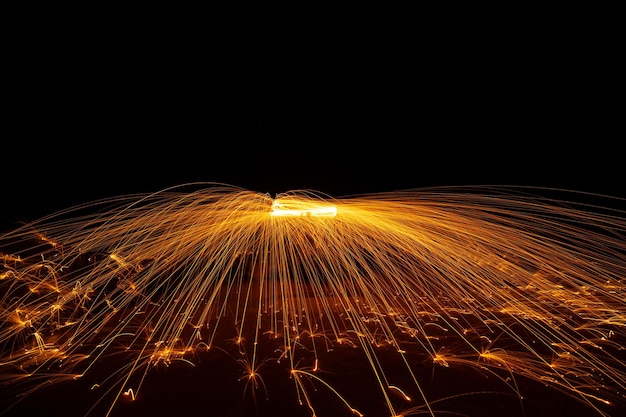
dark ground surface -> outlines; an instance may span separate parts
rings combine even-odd
[[[218,352],[193,368],[180,364],[152,371],[134,402],[123,395],[111,414],[115,417],[147,416],[162,417],[189,415],[212,417],[280,416],[309,417],[313,414],[307,406],[298,404],[295,385],[285,368],[268,369],[263,375],[265,386],[253,389],[250,385],[244,393],[245,383],[237,380],[242,371],[232,359]],[[511,390],[495,379],[473,369],[455,369],[425,365],[417,368],[417,375],[430,401],[460,393],[458,397],[431,404],[436,416],[459,415],[470,417],[587,417],[598,415],[585,405],[538,382],[516,379],[525,398],[521,401]],[[366,416],[387,417],[389,413],[369,370],[363,363],[360,352],[335,352],[327,365],[334,373],[319,373],[338,390],[350,404]],[[73,381],[45,388],[24,400],[5,416],[79,417],[92,407],[103,393],[90,389],[91,381]],[[308,394],[318,417],[346,417],[354,415],[326,388],[317,383],[317,389],[308,389]],[[414,398],[409,403],[390,393],[398,412],[423,404],[415,390],[406,389]],[[386,366],[390,376],[404,388],[409,387],[397,377],[405,372],[382,354],[380,358]],[[103,416],[110,406],[110,396],[107,403],[106,398],[88,415]],[[600,406],[610,417],[620,417],[626,408]],[[428,415],[422,406],[421,412],[412,415]]]
[[[2,417],[26,416],[73,417],[90,416],[130,417],[139,416],[166,417],[184,415],[215,417],[313,417],[346,417],[354,415],[344,401],[367,417],[390,417],[387,403],[371,363],[384,372],[382,387],[396,386],[411,398],[407,400],[394,388],[383,388],[397,414],[407,416],[430,415],[423,398],[428,400],[433,416],[496,417],[620,417],[626,410],[626,398],[612,389],[596,393],[602,397],[616,393],[612,406],[593,400],[596,410],[571,391],[564,392],[548,380],[526,378],[518,374],[512,375],[503,367],[477,362],[475,353],[464,346],[457,335],[435,330],[427,331],[435,350],[449,354],[450,367],[437,365],[416,342],[425,343],[424,337],[410,338],[395,328],[394,337],[404,351],[411,374],[395,348],[383,343],[365,353],[354,333],[342,332],[348,343],[339,344],[329,332],[328,339],[320,337],[313,342],[302,329],[307,328],[306,319],[301,321],[298,343],[292,342],[292,356],[283,357],[284,340],[266,335],[263,323],[257,345],[253,346],[257,312],[253,295],[246,311],[247,324],[243,326],[243,343],[235,344],[239,326],[231,325],[233,316],[225,312],[216,331],[212,348],[206,351],[197,340],[195,350],[168,363],[161,361],[146,368],[147,357],[154,352],[154,343],[147,342],[144,353],[139,353],[151,327],[163,313],[149,305],[169,305],[164,301],[142,304],[143,314],[133,314],[132,302],[120,309],[120,317],[111,317],[91,338],[78,335],[83,342],[62,360],[51,360],[37,372],[42,378],[25,377],[8,381],[0,393],[0,410],[9,409]],[[613,347],[624,346],[623,336],[615,335],[602,351],[592,351],[598,361],[611,355],[626,361],[623,352]],[[506,357],[515,358],[519,343],[499,337],[489,345],[492,351],[506,350]],[[90,359],[72,369],[75,357],[94,352],[101,354],[86,373],[82,371]],[[300,373],[301,388],[290,374],[292,357],[295,369],[310,372],[313,377]],[[248,380],[253,347],[257,355],[256,379]],[[230,312],[243,308],[233,298],[223,311]],[[342,328],[346,313],[339,307],[337,321]],[[519,331],[516,336],[532,345],[532,337]],[[281,316],[270,308],[262,317],[262,322],[267,324],[268,315]],[[369,330],[373,336],[382,330],[375,322]],[[180,335],[181,341],[193,340],[188,330]],[[471,325],[471,317],[466,318],[471,328],[481,329],[480,321]],[[459,359],[475,358],[463,364],[454,361],[455,354]],[[2,372],[12,372],[11,364],[3,364]],[[129,368],[139,357],[136,370],[131,374]],[[204,342],[213,330],[202,332]],[[323,319],[320,328],[329,328],[329,323]],[[513,319],[505,314],[501,319],[506,323]],[[1,346],[7,350],[17,348],[5,343]],[[83,373],[82,378],[72,379],[74,373]],[[63,330],[59,328],[54,337],[62,337]],[[541,366],[540,376],[550,377]],[[216,323],[211,321],[206,328],[213,329]],[[65,336],[74,336],[71,326]],[[20,395],[35,388],[28,397]],[[258,287],[252,287],[251,293],[258,294]],[[25,370],[16,370],[16,375],[24,375]],[[314,300],[304,298],[301,302],[310,303]],[[95,310],[91,315],[103,319]],[[333,303],[328,301],[328,308],[333,310]],[[581,332],[569,336],[583,337]],[[426,321],[419,326],[436,323]],[[308,401],[315,411],[315,415],[308,406]],[[394,329],[391,317],[388,324]],[[118,328],[123,321],[124,331]]]

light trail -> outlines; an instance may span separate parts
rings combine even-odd
[[[438,415],[447,412],[445,399],[430,391],[420,369],[427,362],[434,373],[444,369],[468,369],[499,379],[504,390],[524,401],[519,378],[537,381],[580,402],[593,415],[610,416],[613,410],[626,408],[626,280],[626,217],[624,211],[575,202],[583,194],[567,193],[569,200],[540,197],[539,189],[483,187],[417,189],[337,198],[309,191],[292,191],[275,197],[224,184],[206,183],[189,192],[178,186],[151,194],[116,197],[55,213],[0,236],[0,382],[6,390],[20,392],[22,399],[52,383],[102,374],[102,363],[122,364],[87,387],[113,393],[109,410],[111,417],[123,396],[138,398],[153,368],[195,365],[200,356],[223,351],[245,371],[236,375],[244,392],[262,390],[263,397],[273,395],[265,373],[283,369],[294,386],[294,401],[316,414],[315,390],[328,391],[343,404],[344,415],[369,414],[356,399],[325,378],[338,351],[353,351],[371,370],[371,381],[389,416]],[[450,398],[489,391],[470,386]],[[389,369],[390,357],[404,370],[402,379]]]

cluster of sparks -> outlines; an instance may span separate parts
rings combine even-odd
[[[339,401],[346,415],[369,415],[356,399],[342,393],[320,369],[333,372],[326,360],[339,346],[363,354],[388,416],[438,415],[443,402],[431,395],[416,366],[427,363],[434,368],[468,368],[496,378],[524,403],[517,382],[523,378],[537,381],[580,402],[595,415],[608,416],[612,408],[626,405],[626,301],[626,217],[623,212],[542,197],[511,188],[443,188],[409,190],[336,198],[303,189],[273,196],[228,185],[208,183],[189,192],[177,187],[152,194],[124,196],[76,207],[24,225],[0,237],[0,384],[17,392],[16,403],[53,382],[78,380],[93,373],[99,377],[90,388],[108,393],[107,415],[113,415],[122,398],[138,399],[153,367],[195,366],[198,355],[227,350],[240,365],[242,390],[272,395],[263,378],[269,366],[285,369],[285,376],[293,382],[294,401],[316,416],[316,391],[326,391]],[[383,350],[401,365],[405,375],[400,384],[379,358]],[[113,359],[121,365],[107,374],[96,368]]]

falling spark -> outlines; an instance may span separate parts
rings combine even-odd
[[[344,393],[327,378],[335,351],[349,349],[366,359],[380,401],[391,416],[436,415],[445,401],[428,390],[419,370],[427,362],[433,369],[471,369],[497,379],[523,402],[519,378],[538,381],[581,402],[593,415],[610,416],[606,407],[626,406],[626,330],[626,215],[618,209],[541,196],[538,188],[458,187],[407,190],[336,198],[306,190],[291,191],[275,197],[225,184],[205,183],[176,187],[145,195],[130,195],[91,203],[50,215],[0,236],[0,382],[4,388],[22,390],[20,400],[52,383],[101,374],[103,361],[123,364],[89,386],[114,393],[108,415],[118,406],[123,395],[135,399],[154,367],[194,366],[199,356],[224,351],[244,372],[235,376],[247,389],[273,395],[264,375],[273,367],[286,370],[284,377],[294,382],[294,400],[316,415],[315,391],[327,391],[341,402],[346,415],[367,415],[356,399]],[[382,357],[394,357],[406,374],[401,385]],[[478,390],[468,386],[465,395]]]

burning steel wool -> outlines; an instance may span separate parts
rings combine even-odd
[[[280,395],[308,416],[324,416],[326,402],[334,400],[334,415],[392,416],[472,414],[460,408],[459,398],[489,395],[510,396],[520,413],[532,398],[525,390],[530,382],[567,396],[590,415],[611,416],[626,407],[626,217],[623,211],[576,201],[582,195],[560,191],[569,198],[547,198],[531,188],[461,187],[417,189],[336,198],[306,190],[291,191],[274,197],[225,184],[203,183],[170,188],[151,194],[116,197],[72,208],[22,226],[0,236],[0,376],[6,413],[18,410],[32,397],[59,384],[71,387],[71,396],[96,397],[81,413],[116,416],[150,390],[161,369],[200,369],[209,373],[230,369],[240,396],[262,402]],[[443,395],[431,388],[438,375],[453,369],[473,376],[466,381],[449,379]],[[364,371],[347,376],[338,357],[361,363]],[[351,385],[374,387],[368,395],[357,395]],[[286,397],[272,388],[278,381],[284,381]],[[480,380],[490,381],[487,389],[479,387]],[[210,361],[213,354],[224,364]]]

